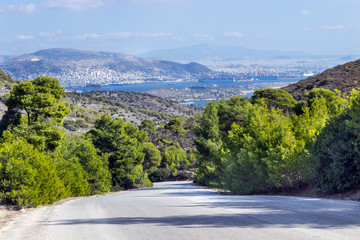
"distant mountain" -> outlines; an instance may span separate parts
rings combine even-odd
[[[29,79],[33,79],[40,75],[45,75],[58,78],[63,86],[82,86],[92,84],[123,83],[127,83],[142,82],[152,80],[191,79],[196,79],[210,73],[212,71],[204,66],[197,63],[182,64],[177,62],[160,59],[149,59],[118,53],[95,51],[86,51],[71,49],[65,49],[58,48],[54,49],[48,49],[11,58],[0,64],[1,67],[10,75],[20,80]]]
[[[189,47],[180,48],[163,50],[154,51],[143,53],[138,56],[145,57],[157,57],[167,59],[196,61],[197,60],[236,60],[250,58],[304,58],[321,57],[313,54],[309,54],[301,52],[289,51],[267,50],[257,50],[239,47],[229,46],[215,46],[206,44],[202,44]]]
[[[354,88],[359,88],[360,84],[360,59],[355,61],[349,62],[343,65],[339,65],[333,68],[327,70],[320,74],[313,76],[290,85],[283,88],[281,88],[288,92],[297,100],[306,100],[306,96],[303,94],[305,89],[309,91],[313,88],[321,88],[333,90],[336,89],[340,90],[342,92],[350,92]]]

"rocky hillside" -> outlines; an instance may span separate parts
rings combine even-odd
[[[13,84],[14,84],[20,81],[17,80],[12,78],[0,68],[0,96],[3,96],[5,93],[9,92]]]
[[[73,112],[64,121],[64,125],[68,130],[79,131],[84,131],[91,127],[97,117],[103,114],[107,114],[115,118],[123,118],[125,121],[139,125],[143,119],[152,119],[156,125],[168,122],[171,118],[179,116],[190,117],[194,115],[201,110],[181,105],[173,101],[164,99],[158,97],[143,93],[116,91],[113,92],[97,91],[96,92],[78,93],[69,92],[65,94],[64,99]]]
[[[12,76],[20,80],[33,79],[40,75],[44,75],[59,79],[62,86],[66,87],[83,86],[92,84],[127,83],[143,82],[156,80],[159,81],[175,79],[199,79],[212,72],[209,68],[197,63],[182,64],[177,62],[158,59],[153,59],[137,57],[121,53],[104,52],[94,51],[84,51],[72,49],[58,49],[48,49],[11,58],[4,62],[0,65],[4,70]]]
[[[7,108],[5,105],[5,95],[10,92],[11,86],[19,81],[17,80],[12,78],[7,74],[0,68],[0,120],[7,109]]]
[[[304,94],[304,90],[310,91],[313,88],[323,88],[332,90],[337,89],[343,92],[350,92],[354,88],[358,88],[360,83],[360,60],[349,62],[345,64],[337,66],[331,69],[329,69],[320,74],[308,78],[300,81],[296,83],[282,88],[283,89],[288,92],[297,100],[306,100],[306,96]]]

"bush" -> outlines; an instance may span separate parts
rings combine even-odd
[[[41,204],[51,203],[68,196],[64,185],[57,175],[55,161],[48,155],[41,153],[25,140],[12,137],[9,132],[5,132],[5,142],[0,147],[0,191],[4,202],[14,204],[21,206],[37,206]]]
[[[160,168],[158,169],[149,175],[149,178],[151,182],[161,182],[165,180],[169,175],[170,177],[170,171],[168,169],[164,168]]]
[[[254,94],[252,98],[252,102],[253,104],[258,102],[262,99],[266,101],[265,102],[269,107],[273,107],[281,109],[285,111],[292,111],[292,110],[295,106],[297,102],[292,96],[292,95],[285,91],[286,90],[278,89],[262,89],[254,92]]]
[[[71,131],[75,131],[79,129],[79,127],[76,122],[75,120],[69,119],[65,119],[63,122],[63,127],[68,130]]]
[[[359,187],[360,185],[360,153],[359,149],[360,143],[360,118],[359,114],[360,110],[360,94],[357,92],[353,92],[351,98],[349,109],[334,119],[326,126],[318,137],[312,150],[313,157],[315,165],[315,169],[317,174],[317,184],[318,190],[322,193],[332,193],[339,192]]]
[[[108,169],[108,163],[106,157],[102,157],[97,154],[97,150],[94,146],[91,141],[84,138],[80,136],[71,136],[64,140],[62,144],[58,150],[59,154],[69,163],[66,164],[76,164],[77,167],[69,168],[68,171],[73,171],[79,168],[83,169],[77,171],[82,173],[84,181],[86,182],[81,185],[84,187],[88,186],[89,190],[85,191],[83,195],[91,193],[92,194],[96,194],[108,192],[110,189],[110,173]]]
[[[78,118],[76,121],[77,125],[82,128],[88,128],[89,126],[89,125],[85,120],[84,118]]]

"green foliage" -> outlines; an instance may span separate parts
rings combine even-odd
[[[156,127],[154,123],[151,119],[144,119],[141,123],[139,127],[140,130],[145,131],[148,133],[152,133],[155,134],[156,132]]]
[[[87,181],[86,177],[86,173],[81,164],[78,158],[72,157],[65,159],[60,151],[57,151],[51,155],[56,161],[56,169],[57,175],[62,181],[64,185],[69,196],[77,197],[78,196],[85,196],[90,194],[90,187]],[[57,149],[63,149],[61,146]]]
[[[109,167],[112,177],[112,183],[113,189],[128,189],[133,187],[135,183],[133,175],[138,173],[132,171],[136,166],[142,164],[144,158],[143,147],[142,143],[147,140],[146,133],[139,131],[137,127],[129,123],[127,123],[122,120],[115,120],[105,114],[96,121],[93,129],[88,132],[88,136],[92,139],[94,146],[100,150],[104,154],[108,154]]]
[[[182,126],[182,121],[178,118],[174,118],[170,120],[164,127],[164,128],[174,132],[179,133],[183,132],[184,130]]]
[[[227,100],[221,100],[219,103],[214,101],[207,104],[201,121],[202,128],[198,128],[195,130],[199,136],[199,138],[196,142],[197,155],[196,172],[197,172],[196,181],[202,185],[208,185],[220,187],[223,186],[223,180],[225,165],[225,156],[228,150],[226,146],[229,141],[228,131],[230,131],[233,123],[236,122],[240,123],[246,120],[249,111],[252,106],[247,98],[235,96]]]
[[[232,129],[229,133],[230,143],[230,156],[226,170],[225,176],[226,187],[234,192],[241,193],[253,193],[276,188],[283,187],[287,181],[291,181],[290,177],[288,173],[289,169],[288,165],[294,152],[295,142],[295,138],[291,132],[291,121],[287,116],[283,115],[282,111],[274,108],[268,108],[265,106],[255,105],[249,112],[247,120],[240,124],[234,123]]]
[[[65,119],[63,122],[63,127],[68,130],[73,131],[75,131],[79,129],[79,127],[76,122],[75,120],[71,119]]]
[[[322,185],[328,185],[328,179],[334,182],[337,175],[341,175],[343,181],[346,174],[355,178],[353,172],[344,169],[339,162],[344,162],[348,168],[356,169],[350,163],[343,160],[347,155],[333,142],[322,140],[322,146],[316,137],[325,135],[328,140],[328,135],[334,134],[339,130],[338,134],[345,131],[339,122],[327,125],[331,119],[340,115],[350,105],[353,109],[355,105],[355,94],[350,101],[338,92],[321,89],[313,89],[309,94],[309,101],[298,103],[282,91],[271,89],[265,90],[257,91],[252,100],[253,104],[249,103],[246,99],[238,97],[207,104],[202,118],[201,125],[195,129],[200,138],[196,141],[197,156],[196,169],[197,174],[196,181],[200,184],[221,187],[237,193],[249,194],[297,187],[304,183],[312,183],[318,179]],[[333,151],[343,157],[332,168],[338,172],[334,173],[325,168],[330,162],[322,163],[321,158],[330,161],[328,157],[317,157],[314,164],[313,156],[319,155],[319,151],[325,155],[325,150],[334,144]],[[344,148],[358,144],[354,138],[351,143],[338,143]],[[320,169],[324,169],[326,177],[319,178]],[[351,134],[358,131],[354,122]],[[353,139],[349,136],[344,134],[343,139]],[[337,134],[334,139],[341,139]],[[327,130],[332,125],[333,129]],[[335,184],[339,188],[339,183]]]
[[[12,78],[7,74],[0,68],[0,87],[4,87],[9,89],[15,84],[19,82],[18,80]]]
[[[261,89],[255,91],[253,96],[252,97],[252,103],[254,104],[259,102],[263,99],[269,107],[273,107],[281,109],[286,111],[290,111],[294,108],[297,103],[297,102],[289,93],[284,90],[280,89]]]
[[[330,114],[334,116],[337,115],[341,114],[347,107],[348,101],[345,97],[341,96],[340,92],[338,90],[332,91],[327,89],[323,89],[315,88],[310,91],[308,98],[308,104],[311,108],[316,99],[321,98],[325,100],[328,109]]]
[[[149,179],[153,182],[161,182],[165,180],[168,176],[170,176],[171,173],[170,172],[167,168],[160,168],[156,170],[149,175]]]
[[[6,102],[6,104],[10,112],[20,113],[21,111],[25,111],[27,119],[27,125],[31,125],[43,121],[50,121],[54,124],[61,124],[62,120],[70,111],[65,105],[60,102],[64,88],[60,86],[59,82],[57,79],[46,77],[39,77],[31,81],[24,81],[18,84],[14,85],[10,92],[10,96]]]
[[[64,185],[57,175],[56,170],[56,165],[53,159],[49,155],[41,153],[30,144],[23,140],[13,137],[8,131],[5,135],[5,140],[0,146],[0,191],[4,201],[8,203],[16,204],[22,206],[37,206],[41,204],[50,203],[68,196]]]
[[[63,134],[53,125],[60,125],[63,118],[71,111],[60,101],[64,90],[60,85],[57,79],[46,77],[39,77],[31,81],[25,81],[14,85],[10,92],[10,95],[5,104],[8,108],[1,122],[1,129],[3,130],[10,129],[13,133],[26,139],[40,149],[49,150],[54,150],[59,144]],[[22,113],[25,112],[25,115],[22,119]]]
[[[161,154],[159,150],[151,143],[149,142],[145,142],[143,147],[143,151],[145,154],[144,159],[142,164],[143,168],[143,170],[141,178],[141,182],[143,182],[145,178],[145,174],[147,173],[150,174],[155,171],[160,164],[161,162]]]
[[[90,125],[88,124],[93,124],[97,118],[101,117],[101,113],[93,109],[87,108],[85,108],[76,104],[67,102],[68,101],[63,100],[65,106],[71,109],[71,114],[70,112],[69,117],[76,120],[78,127],[85,128],[86,128]]]
[[[319,136],[312,150],[312,155],[314,159],[316,173],[318,181],[317,182],[317,186],[320,192],[325,193],[333,193],[360,187],[360,153],[359,149],[360,143],[360,118],[359,114],[360,108],[360,94],[354,90],[350,99],[350,107],[339,116],[335,117],[323,130]]]
[[[0,68],[0,80],[1,80],[5,81],[3,80],[9,80],[10,78],[11,77],[7,74]]]
[[[63,120],[63,127],[68,130],[71,131],[76,131],[80,128],[88,128],[89,126],[89,124],[82,118],[78,118],[77,120],[69,119],[67,119]]]
[[[25,118],[22,118],[19,125],[11,127],[10,130],[14,135],[25,139],[35,147],[42,151],[54,151],[58,147],[62,140],[64,136],[64,131],[59,128],[60,127],[50,125],[48,122],[44,122],[35,124],[28,126],[26,122]]]
[[[70,136],[64,140],[61,145],[58,149],[59,154],[61,154],[63,158],[69,162],[79,163],[83,170],[85,174],[85,178],[89,186],[90,192],[92,194],[96,194],[108,192],[110,189],[110,173],[108,169],[108,162],[106,156],[99,156],[96,149],[90,140],[88,140],[81,136]]]
[[[187,157],[187,153],[176,143],[172,145],[164,148],[164,150],[162,158],[162,166],[169,170],[169,172],[174,176],[178,175],[177,174],[177,169],[181,166],[187,165],[191,164],[188,161]]]

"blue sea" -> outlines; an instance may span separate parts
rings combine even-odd
[[[239,86],[252,84],[257,83],[264,83],[287,82],[296,82],[300,80],[304,79],[304,77],[298,77],[296,78],[265,80],[237,81],[221,80],[196,81],[186,82],[155,82],[132,84],[125,84],[107,85],[84,87],[66,88],[67,91],[86,92],[101,90],[102,91],[118,91],[139,92],[143,92],[155,89],[163,88],[184,89],[191,86],[194,87],[202,87],[225,86]],[[207,102],[205,101],[196,101],[193,105],[202,106]]]

